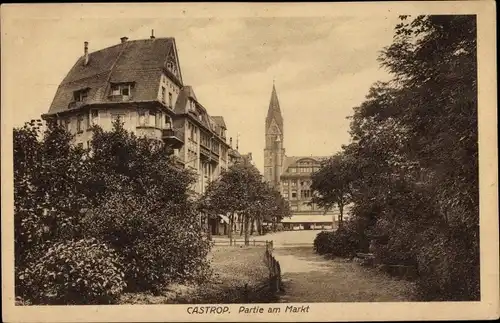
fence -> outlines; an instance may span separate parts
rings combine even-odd
[[[266,241],[266,250],[264,256],[264,261],[269,271],[269,283],[270,291],[274,293],[278,292],[282,290],[282,286],[281,269],[279,261],[276,260],[272,254],[273,248],[273,241]]]
[[[245,246],[245,240],[243,239],[233,239],[231,245],[231,241],[228,239],[215,239],[213,240],[212,240],[214,245],[217,246]],[[268,242],[267,240],[262,240],[250,239],[248,242],[248,246],[267,246]]]

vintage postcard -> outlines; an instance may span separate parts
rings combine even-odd
[[[2,226],[2,284],[3,320],[7,322],[273,322],[494,319],[499,317],[499,279],[496,36],[495,4],[491,1],[395,1],[387,2],[307,3],[214,3],[10,4],[1,6]]]

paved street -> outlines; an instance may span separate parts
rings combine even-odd
[[[354,263],[342,260],[328,260],[314,253],[312,246],[314,238],[319,231],[287,231],[266,235],[265,239],[273,240],[275,248],[274,253],[276,259],[280,262],[285,289],[285,294],[282,298],[282,302],[337,302],[408,301],[413,299],[413,284],[403,280],[397,280],[380,273],[373,269],[364,268]]]
[[[268,234],[263,237],[268,240],[273,240],[274,245],[275,247],[308,246],[312,249],[314,239],[321,230],[302,230],[300,231],[283,231],[275,233]]]

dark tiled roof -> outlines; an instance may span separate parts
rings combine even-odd
[[[198,100],[196,96],[192,87],[192,86],[187,85],[184,87],[187,94],[187,96],[192,98],[196,101],[198,101]]]
[[[180,91],[176,101],[175,104],[174,111],[179,114],[186,113],[186,108],[188,101],[189,95],[189,91],[187,90],[187,86],[184,86]]]
[[[86,103],[91,104],[107,102],[108,87],[111,82],[135,82],[134,92],[131,101],[148,101],[157,99],[158,88],[162,72],[164,71],[167,54],[176,51],[174,38],[158,38],[153,39],[128,41],[89,54],[88,64],[84,66],[84,56],[80,57],[61,83],[50,107],[48,114],[58,113],[67,110],[69,104],[73,99],[73,92],[87,87],[90,88]],[[181,86],[183,80],[176,80]]]
[[[222,116],[212,116],[212,118],[216,124],[225,129],[227,129],[224,119]]]

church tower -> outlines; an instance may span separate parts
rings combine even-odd
[[[282,170],[282,165],[285,153],[284,144],[284,132],[283,121],[278,98],[274,82],[269,106],[265,124],[264,174],[264,178],[275,188],[279,189],[280,177]]]

